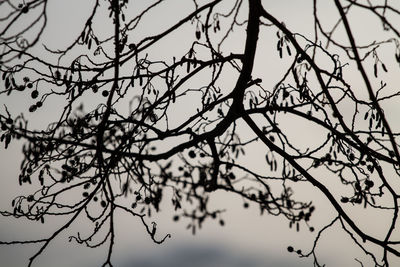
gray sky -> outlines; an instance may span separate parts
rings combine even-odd
[[[304,251],[310,250],[316,233],[311,233],[305,229],[299,233],[294,229],[289,229],[287,220],[272,216],[259,216],[259,209],[253,205],[247,210],[242,208],[243,200],[219,192],[211,200],[215,207],[229,208],[225,216],[226,226],[220,227],[217,221],[205,223],[203,229],[194,237],[185,229],[186,223],[172,223],[171,207],[166,204],[162,205],[162,212],[150,220],[157,221],[159,236],[169,233],[173,236],[162,245],[155,245],[145,233],[142,225],[136,220],[120,214],[117,221],[117,241],[113,258],[115,266],[127,267],[132,266],[153,267],[166,266],[208,266],[245,266],[254,267],[269,266],[273,267],[286,266],[312,266],[311,259],[299,259],[295,253],[287,253],[286,248],[291,245]],[[97,266],[105,261],[107,247],[97,250],[85,248],[68,241],[68,236],[77,232],[86,223],[82,220],[82,225],[74,226],[67,232],[61,235],[37,261],[34,266]],[[83,8],[81,0],[49,0],[49,26],[42,37],[48,46],[55,48],[65,38],[79,34],[80,29],[76,27],[87,15],[88,9]],[[321,239],[317,252],[320,260],[328,266],[357,266],[354,258],[362,259],[371,264],[360,250],[350,245],[352,241],[334,226]],[[22,192],[27,192],[34,187],[22,188],[18,186],[18,170],[21,158],[21,144],[15,143],[7,150],[0,146],[0,210],[10,208],[11,199]],[[263,1],[265,7],[278,17],[282,17],[289,29],[310,33],[311,13],[311,0],[282,0],[280,1]],[[276,31],[265,27],[261,33],[258,57],[265,60],[256,60],[255,74],[267,75],[266,87],[273,85],[279,80],[289,61],[280,60],[277,54],[269,54],[276,44],[275,40],[270,42]],[[56,220],[44,225],[34,223],[29,225],[26,220],[0,217],[0,240],[31,239],[43,237],[48,230],[56,227],[61,222]],[[143,26],[132,40],[140,39],[140,35],[153,31],[178,20],[177,11],[187,14],[192,8],[191,1],[187,1],[187,6],[176,0],[166,1],[164,9],[159,9],[153,16],[151,20],[142,22]],[[298,198],[313,200],[318,208],[311,223],[317,230],[327,224],[335,215],[324,196],[308,185],[299,185]],[[0,258],[5,266],[25,266],[28,258],[36,252],[37,246],[23,245],[25,246],[0,246]],[[46,110],[39,111],[32,116],[32,124],[39,127],[56,118],[58,104],[54,100]],[[369,32],[378,30],[372,20],[364,21],[360,14],[353,14],[352,20],[360,29],[360,42],[367,42],[372,36]],[[287,121],[287,127],[300,135],[292,138],[305,138],[309,141],[320,137],[321,132],[316,129],[311,129],[298,122]],[[6,100],[11,109],[15,114],[29,106],[29,99],[16,95]],[[263,169],[265,151],[254,146],[249,166],[257,169]],[[184,38],[166,40],[164,45],[170,52],[181,49],[186,45]],[[337,17],[336,11],[325,1],[320,1],[321,14],[327,19]],[[366,218],[365,228],[376,227],[377,231],[384,219],[360,214],[360,218]],[[400,84],[400,74],[397,69],[396,75],[386,76],[388,84]],[[227,48],[238,49],[242,47],[243,39],[235,39],[227,44]],[[388,103],[389,116],[399,113],[399,105]],[[358,77],[351,80],[355,86],[361,85]],[[390,69],[397,67],[392,64],[387,64]],[[139,7],[144,1],[136,1]],[[165,52],[159,49],[160,56]],[[369,31],[363,30],[367,26]],[[0,99],[2,105],[5,100]]]

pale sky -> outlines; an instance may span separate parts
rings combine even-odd
[[[312,266],[312,259],[299,259],[295,253],[288,253],[286,249],[289,245],[308,251],[312,246],[316,232],[311,233],[305,229],[299,232],[288,228],[288,222],[282,218],[265,215],[260,217],[258,208],[252,205],[246,210],[241,199],[222,193],[217,193],[212,199],[213,206],[229,209],[224,216],[226,223],[225,227],[220,227],[217,221],[205,223],[203,228],[193,237],[184,222],[172,223],[171,207],[167,204],[161,206],[162,212],[150,220],[157,221],[159,236],[169,233],[173,236],[161,245],[153,244],[138,220],[119,215],[117,223],[117,237],[113,260],[114,266],[145,266],[149,267],[168,266],[247,266],[254,267],[269,266],[273,267],[286,266]],[[43,41],[51,48],[55,48],[66,39],[79,34],[80,30],[79,26],[90,11],[84,7],[81,0],[49,0],[48,9],[49,17],[48,27],[43,35]],[[75,234],[84,223],[72,227],[71,231],[61,235],[37,260],[34,266],[97,266],[103,263],[106,257],[107,245],[100,249],[88,249],[73,242],[68,243],[68,234]],[[321,240],[317,251],[320,261],[328,266],[358,266],[354,258],[362,259],[371,264],[359,249],[348,245],[353,242],[334,226]],[[33,189],[33,187],[22,188],[18,186],[18,172],[21,159],[21,144],[14,143],[5,151],[4,146],[0,146],[0,210],[11,209],[11,200],[16,196]],[[275,34],[276,30],[265,27],[261,31],[254,74],[262,76],[266,88],[273,87],[280,78],[290,62],[280,58],[274,51],[276,44]],[[273,14],[281,18],[289,29],[304,33],[307,37],[312,37],[312,0],[292,0],[270,1],[264,0],[263,4]],[[162,9],[157,9],[151,18],[143,21],[132,41],[141,39],[141,35],[156,32],[179,20],[181,14],[188,14],[193,8],[192,1],[171,0],[165,2]],[[58,220],[45,225],[37,224],[28,224],[26,220],[0,217],[0,240],[31,239],[42,237],[44,232],[57,226]],[[298,185],[298,198],[312,200],[317,208],[311,223],[317,230],[327,224],[335,215],[324,196],[309,185]],[[25,266],[28,258],[36,252],[39,246],[25,245],[23,246],[0,246],[0,258],[5,266]],[[295,133],[292,137],[307,142],[318,139],[324,133],[319,129],[309,128],[301,122],[288,120],[281,123]],[[361,14],[355,14],[350,18],[356,29],[360,29],[360,44],[381,36],[369,33],[382,30],[371,20],[365,21]],[[193,29],[185,28],[174,37],[164,42],[165,50],[159,49],[149,56],[156,57],[182,49],[186,49],[191,40],[185,40],[184,33]],[[54,100],[46,108],[31,115],[31,125],[42,127],[55,118],[60,105]],[[16,94],[6,99],[0,99],[0,112],[4,111],[2,106],[5,102],[14,114],[27,110],[31,100],[21,94]],[[400,83],[400,68],[383,52],[389,63],[387,65],[391,72],[384,77],[394,91]],[[248,165],[255,169],[263,169],[265,150],[255,146],[247,153],[252,155]],[[319,7],[321,14],[329,24],[330,18],[337,18],[338,14],[333,5],[329,5],[327,1],[321,1]],[[244,40],[241,36],[243,29],[237,28],[237,37],[226,44],[226,51],[242,49]],[[400,104],[388,103],[389,117],[395,123],[393,127],[400,129],[399,124],[392,115],[400,112]],[[377,223],[366,214],[365,227],[376,227],[378,232],[381,221]],[[352,84],[363,90],[359,77],[351,77]],[[110,27],[110,21],[104,20],[104,32]],[[194,109],[190,104],[180,108],[187,110]],[[225,86],[229,89],[234,81],[227,81]],[[146,1],[136,1],[138,8]],[[400,264],[400,259],[391,262]],[[41,53],[39,46],[36,53]]]

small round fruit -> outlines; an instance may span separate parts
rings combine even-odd
[[[196,157],[196,153],[192,150],[190,150],[188,154],[190,158],[195,158]]]
[[[35,99],[39,96],[39,94],[38,90],[35,90],[31,92],[31,96],[34,100]],[[29,86],[28,87],[29,89]]]

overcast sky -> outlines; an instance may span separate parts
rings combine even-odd
[[[185,230],[186,223],[172,223],[171,207],[163,205],[162,212],[153,219],[157,221],[159,238],[168,232],[173,236],[161,245],[155,245],[145,233],[143,227],[136,219],[128,218],[120,214],[117,223],[117,241],[112,261],[117,267],[140,266],[145,267],[216,266],[249,267],[312,266],[312,259],[299,259],[295,253],[288,253],[286,249],[289,244],[306,252],[312,247],[315,233],[311,233],[305,229],[299,233],[294,229],[288,229],[288,222],[282,218],[270,216],[260,216],[258,208],[254,206],[243,210],[243,200],[219,192],[212,200],[216,207],[229,208],[225,216],[226,226],[220,227],[217,221],[205,223],[203,228],[194,238],[190,231]],[[72,242],[68,243],[68,236],[77,232],[80,226],[73,226],[69,231],[61,235],[37,261],[34,266],[48,267],[55,266],[97,266],[105,261],[107,247],[100,249],[87,249]],[[74,26],[82,22],[88,13],[81,0],[49,0],[49,28],[44,32],[43,39],[54,48],[66,36],[73,36],[80,31]],[[18,170],[21,159],[21,143],[13,143],[8,150],[4,150],[4,146],[0,146],[0,210],[9,209],[12,198],[33,188],[21,189],[18,185]],[[358,249],[348,246],[352,241],[334,227],[321,239],[320,248],[317,252],[322,262],[330,266],[357,266],[354,258],[366,259]],[[306,33],[310,31],[312,0],[281,0],[279,1],[262,1],[268,9],[278,17],[282,16],[288,28]],[[59,221],[52,222],[52,225],[28,224],[26,220],[0,217],[0,240],[16,240],[40,238],[44,236],[45,231],[56,227]],[[164,18],[161,25],[178,21],[177,11],[187,14],[192,8],[191,4],[183,5],[179,0],[172,0],[165,3],[169,9],[158,10],[151,21],[143,21],[143,31],[156,30],[160,25],[160,18]],[[36,252],[39,246],[23,245],[19,246],[0,246],[0,258],[4,266],[24,266],[30,256]],[[300,198],[311,197],[317,201],[317,210],[312,224],[318,229],[328,223],[335,214],[324,197],[310,186],[304,185],[304,191],[299,193]],[[277,55],[266,58],[266,63],[257,62],[255,72],[260,73],[268,69],[271,80],[266,82],[272,86],[280,77],[281,72],[287,65],[280,65]],[[30,101],[17,95],[6,100],[12,111],[25,110]],[[50,105],[49,109],[36,113],[32,119],[35,126],[54,118],[55,113]],[[259,39],[268,47],[259,47],[259,57],[264,56],[263,52],[276,45],[275,41],[267,43],[271,33],[266,30]],[[329,4],[321,4],[320,11],[325,16],[338,16]],[[185,41],[173,39],[167,49],[180,49]],[[400,84],[400,74],[386,78],[393,84]],[[318,138],[319,132],[303,128],[310,138]],[[370,36],[366,30],[360,35],[361,41],[367,41]],[[351,20],[359,24],[363,19],[354,15]],[[256,168],[261,161],[255,160],[250,163]],[[290,122],[293,128],[300,127],[296,122]],[[394,104],[389,109],[399,111]],[[254,148],[254,154],[263,153]],[[55,110],[58,103],[51,103]],[[377,225],[372,219],[370,226]],[[144,1],[137,1],[139,7]],[[4,103],[4,99],[0,99],[0,104]]]

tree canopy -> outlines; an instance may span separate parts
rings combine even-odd
[[[138,219],[149,236],[156,243],[163,243],[170,235],[159,231],[150,216],[161,211],[161,203],[172,203],[174,209],[173,220],[186,220],[188,229],[194,233],[208,220],[225,225],[224,210],[214,208],[209,202],[215,192],[223,191],[243,199],[244,207],[257,204],[262,214],[286,217],[289,227],[315,235],[311,250],[307,251],[290,246],[286,249],[303,257],[312,257],[316,266],[322,266],[316,251],[321,236],[334,225],[349,236],[374,266],[388,266],[400,256],[399,208],[400,188],[400,167],[398,110],[400,73],[400,6],[398,1],[382,0],[359,1],[355,0],[307,1],[306,20],[290,24],[291,5],[286,6],[288,17],[274,14],[271,1],[253,0],[191,0],[184,4],[171,1],[92,0],[78,5],[76,14],[67,14],[68,27],[53,24],[57,15],[56,1],[40,0],[14,1],[0,0],[0,73],[2,80],[0,87],[0,131],[2,150],[14,142],[23,142],[23,159],[16,179],[21,186],[30,185],[37,189],[10,200],[10,210],[0,211],[1,215],[43,222],[54,216],[63,218],[64,223],[55,231],[33,240],[1,240],[2,245],[40,243],[40,248],[29,260],[30,267],[55,238],[84,216],[93,224],[90,231],[69,237],[72,242],[93,248],[108,246],[103,266],[112,266],[116,212],[122,211]],[[318,229],[313,226],[314,211],[319,207],[313,196],[297,197],[308,185],[321,193],[335,212],[333,219]],[[378,233],[357,216],[361,210],[367,212],[383,232]],[[172,13],[163,12],[173,5]]]

